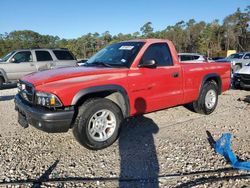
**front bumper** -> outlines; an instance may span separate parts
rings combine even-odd
[[[18,112],[18,120],[19,124],[25,128],[31,125],[43,131],[50,133],[66,132],[70,129],[72,122],[74,114],[74,110],[52,111],[51,110],[36,106],[31,105],[22,99],[18,93],[15,97],[15,108]]]
[[[250,87],[250,77],[243,75],[236,75],[238,76],[234,76],[233,80],[233,84],[237,87],[249,89]]]

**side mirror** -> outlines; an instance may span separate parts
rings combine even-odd
[[[148,68],[156,68],[157,66],[157,64],[155,60],[151,59],[150,60],[142,61],[143,62],[138,65],[139,68],[143,67]]]
[[[17,62],[16,61],[16,59],[15,58],[11,58],[10,62],[13,63]]]

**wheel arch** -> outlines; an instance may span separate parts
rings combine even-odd
[[[235,66],[238,65],[242,68],[242,62],[237,62],[236,61]]]
[[[233,67],[233,72],[235,72],[243,67],[243,63],[241,62],[236,62]],[[239,69],[237,69],[237,66],[239,66]]]
[[[0,77],[3,78],[4,82],[8,82],[8,79],[6,73],[3,69],[0,69]]]
[[[211,81],[215,81],[218,86],[218,94],[220,95],[222,92],[222,83],[220,75],[219,75],[215,73],[211,73],[213,74],[209,74],[205,76],[204,77],[201,84],[199,92],[200,93],[202,89],[206,82]]]
[[[122,86],[118,85],[105,85],[101,86],[96,86],[87,88],[79,91],[73,98],[71,104],[73,106],[78,106],[82,105],[85,101],[91,98],[98,98],[96,97],[106,98],[112,101],[117,104],[120,108],[122,112],[124,118],[129,117],[130,113],[130,104],[128,95],[126,91]]]

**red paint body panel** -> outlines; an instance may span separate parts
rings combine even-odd
[[[107,68],[79,67],[63,68],[45,71],[28,75],[22,78],[22,80],[32,83],[37,91],[42,91],[56,94],[62,102],[64,106],[70,106],[74,97],[79,91],[94,86],[111,85],[119,85],[125,89],[128,95],[130,102],[130,115],[134,115],[140,113],[145,113],[162,109],[169,107],[187,103],[197,100],[202,84],[202,80],[209,74],[216,74],[220,76],[221,80],[221,88],[222,92],[230,88],[230,64],[224,63],[179,63],[176,50],[173,44],[169,40],[149,39],[144,40],[134,40],[137,41],[143,41],[146,43],[142,48],[134,60],[130,68]],[[138,68],[138,64],[145,51],[152,43],[167,43],[171,52],[174,65],[166,67],[158,67],[154,69],[146,68]],[[172,75],[177,72],[179,75],[176,79]]]

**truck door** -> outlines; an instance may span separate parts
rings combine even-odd
[[[31,52],[29,51],[20,51],[13,55],[13,56],[8,64],[5,69],[5,71],[9,80],[16,80],[27,74],[31,73],[36,71],[36,68],[33,62],[33,58]]]
[[[51,54],[50,55],[49,51],[45,50],[35,50],[36,61],[35,65],[36,65],[38,71],[47,70],[51,68],[52,66],[53,68],[53,60]]]
[[[168,107],[177,105],[181,103],[183,94],[182,89],[182,80],[181,69],[180,65],[174,65],[170,51],[168,45],[165,43],[154,43],[147,48],[140,61],[139,65],[148,60],[154,60],[158,66],[155,68],[150,68],[142,67],[138,69],[138,74],[132,74],[137,76],[131,78],[135,79],[130,86],[135,92],[138,98],[142,98],[145,100],[146,112],[162,109]]]

